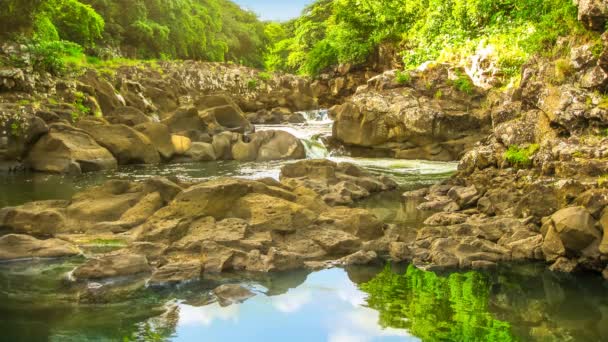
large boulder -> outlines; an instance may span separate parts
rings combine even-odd
[[[133,127],[138,131],[145,135],[149,139],[156,149],[162,158],[167,159],[171,159],[175,153],[175,148],[173,143],[171,134],[167,126],[161,123],[150,122],[146,122]]]
[[[228,131],[242,133],[254,132],[253,126],[246,118],[244,114],[237,105],[226,105],[205,109],[199,113],[200,118],[204,121],[211,131],[219,132],[224,131]]]
[[[455,93],[451,87],[444,86],[433,90],[435,94],[429,94],[429,90],[413,86],[399,89],[381,90],[362,90],[343,104],[332,108],[329,115],[334,118],[333,137],[346,145],[380,150],[402,159],[424,159],[446,161],[458,159],[463,152],[483,137],[489,125],[489,120],[483,112],[475,110],[480,105],[473,95]]]
[[[547,221],[543,227],[543,231],[545,234],[546,243],[555,241],[555,238],[558,237],[566,250],[571,253],[579,254],[593,242],[602,238],[602,234],[596,226],[596,222],[588,211],[583,207],[569,207],[560,210],[551,216],[550,220]],[[554,233],[556,236],[552,236]]]
[[[151,122],[152,120],[140,110],[136,108],[127,106],[125,107],[120,107],[108,114],[104,115],[105,119],[112,124],[123,124],[129,126],[134,126],[142,124]]]
[[[242,139],[232,146],[232,155],[235,160],[244,161],[252,161],[254,160],[261,161],[296,159],[302,159],[306,157],[306,151],[304,146],[301,141],[291,134],[284,131],[263,131],[246,136],[247,142]]]
[[[77,247],[63,240],[55,239],[39,240],[33,237],[26,235],[11,234],[0,237],[0,261],[36,258],[53,258],[74,256],[82,253]]]
[[[136,164],[156,164],[160,162],[160,157],[155,147],[150,140],[143,134],[125,125],[108,125],[98,121],[88,120],[82,120],[77,125],[88,133],[101,145],[108,149],[116,158],[121,165]]]
[[[117,161],[107,149],[101,146],[85,131],[63,124],[52,124],[49,133],[40,138],[32,148],[27,157],[27,163],[32,169],[36,171],[60,173],[77,173],[113,169],[117,167]]]

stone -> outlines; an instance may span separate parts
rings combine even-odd
[[[212,144],[200,142],[193,142],[190,148],[185,154],[186,156],[190,158],[194,161],[213,161],[217,159],[215,153],[215,151]]]
[[[192,141],[188,138],[184,136],[178,135],[171,135],[171,139],[173,147],[174,150],[176,154],[180,155],[184,155],[191,149],[192,145]]]
[[[225,284],[217,287],[213,291],[214,294],[218,299],[221,306],[228,306],[228,305],[241,303],[245,301],[250,298],[255,296],[255,294],[249,290],[240,285],[229,284]]]
[[[104,115],[105,119],[112,124],[121,124],[129,126],[135,126],[146,123],[150,123],[151,119],[140,110],[136,108],[127,106],[125,107],[120,107],[108,114]]]
[[[317,222],[321,224],[325,224],[329,226],[351,234],[359,238],[366,240],[371,240],[379,238],[384,234],[384,223],[381,221],[373,214],[367,210],[363,209],[354,208],[336,207],[338,208],[333,208],[323,213],[318,217]]]
[[[605,1],[601,0],[576,0],[574,1],[578,6],[578,20],[582,22],[585,27],[591,30],[600,31],[605,31],[606,22],[608,21],[608,5]]]
[[[330,255],[347,255],[356,252],[361,245],[361,241],[357,237],[342,231],[330,229],[320,229],[322,230],[317,230],[310,233],[312,240],[318,244]]]
[[[12,232],[44,237],[53,236],[63,230],[67,223],[65,215],[65,208],[68,203],[61,201],[43,201],[28,203],[18,207],[12,207],[5,208],[0,211],[0,227],[7,229]]]
[[[102,146],[109,150],[115,157],[120,165],[139,164],[155,164],[160,163],[160,157],[155,147],[147,136],[125,125],[108,125],[101,122],[90,120],[80,120],[77,126],[88,133]]]
[[[555,230],[566,249],[573,252],[579,252],[591,244],[595,239],[601,239],[601,233],[595,226],[596,222],[587,210],[583,207],[571,207],[560,210],[550,217],[555,226]]]
[[[400,262],[408,260],[412,257],[412,254],[407,244],[403,242],[391,242],[389,245],[389,253],[391,260],[398,262]]]
[[[176,262],[167,264],[155,270],[148,282],[148,286],[153,287],[161,287],[174,285],[197,280],[200,278],[202,271],[201,263],[195,260],[194,261]]]
[[[78,280],[86,280],[103,279],[126,276],[132,276],[142,274],[150,273],[151,269],[145,256],[139,255],[123,254],[104,256],[97,259],[91,259],[82,265],[77,267],[72,274],[73,277]]]
[[[423,224],[430,226],[442,226],[455,225],[463,223],[468,219],[469,215],[464,214],[460,213],[448,212],[440,212],[434,214],[425,220]]]
[[[214,107],[201,111],[198,115],[209,128],[212,131],[224,131],[237,132],[243,134],[254,131],[253,126],[246,118],[244,114],[239,107],[234,104]]]
[[[456,202],[461,209],[466,209],[466,208],[474,206],[479,198],[480,197],[477,190],[474,185],[467,187],[454,187],[449,190],[447,194],[449,198]]]
[[[304,146],[301,141],[291,134],[284,131],[263,131],[256,133],[250,134],[246,137],[248,141],[246,142],[241,139],[232,146],[232,155],[235,160],[244,161],[266,161],[275,160],[302,159],[306,157],[306,151]]]
[[[26,259],[35,258],[53,258],[68,257],[78,255],[82,253],[77,247],[63,240],[55,239],[40,240],[28,235],[11,234],[0,237],[0,261],[5,261]]]
[[[162,123],[150,122],[146,122],[138,125],[133,128],[145,135],[149,139],[156,149],[162,158],[167,160],[172,158],[175,153],[175,148],[173,144],[172,137],[168,127]]]
[[[573,272],[577,269],[578,265],[578,264],[575,260],[571,260],[564,257],[560,257],[551,265],[549,269],[554,272],[568,273],[572,273]]]
[[[599,251],[603,254],[608,254],[608,209],[604,209],[603,213],[600,219],[600,225],[603,231],[603,237],[601,243],[599,247]]]
[[[359,251],[352,254],[342,258],[338,260],[338,264],[346,266],[355,265],[367,265],[372,263],[376,261],[378,257],[375,251]]]
[[[41,137],[34,145],[29,152],[26,161],[30,168],[36,171],[58,173],[67,173],[78,174],[85,172],[113,169],[117,168],[117,162],[113,155],[105,148],[101,146],[88,134],[84,131],[64,124],[51,124],[49,133]]]

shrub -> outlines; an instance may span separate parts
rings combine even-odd
[[[257,74],[258,79],[259,79],[266,82],[270,80],[272,77],[272,75],[270,73],[266,72],[261,72]]]
[[[569,59],[562,58],[555,61],[554,64],[555,71],[554,72],[554,82],[557,84],[561,84],[566,81],[567,78],[574,74],[574,68]]]
[[[82,47],[74,43],[66,41],[34,41],[27,46],[31,56],[34,68],[39,71],[45,71],[57,75],[65,73],[67,70],[68,65],[73,65],[81,63],[85,59],[82,49]]]
[[[474,85],[468,76],[457,71],[456,75],[456,79],[452,81],[454,88],[461,92],[468,94],[472,94],[474,89]]]
[[[405,85],[409,84],[411,81],[411,76],[409,72],[407,71],[397,71],[396,74],[395,80],[398,84]]]
[[[258,81],[255,79],[249,79],[247,82],[247,88],[250,90],[256,90],[258,87]]]
[[[505,152],[504,157],[507,162],[513,166],[520,168],[529,168],[532,164],[532,160],[533,156],[537,153],[540,147],[538,144],[532,144],[527,147],[522,148],[518,146],[513,145]]]

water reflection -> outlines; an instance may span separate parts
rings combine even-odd
[[[545,270],[544,265],[504,267],[490,272],[459,272],[440,274],[418,270],[411,266],[359,267],[326,270],[308,274],[302,271],[271,275],[236,274],[206,278],[200,282],[177,288],[161,290],[141,289],[114,303],[78,303],[86,290],[69,285],[63,280],[66,272],[81,261],[73,259],[60,263],[50,261],[0,265],[0,327],[3,339],[13,341],[201,341],[442,341],[601,341],[608,332],[608,299],[605,295],[607,286],[600,278],[591,276],[558,276]],[[211,294],[211,289],[222,283],[239,283],[253,291],[257,295],[241,304],[221,306]]]

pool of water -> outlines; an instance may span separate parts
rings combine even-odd
[[[64,279],[65,275],[79,260],[59,262],[43,261],[0,265],[0,329],[4,341],[310,341],[350,342],[355,341],[601,341],[608,333],[608,300],[606,283],[595,277],[560,276],[546,271],[545,265],[505,266],[490,272],[471,271],[440,274],[422,271],[408,265],[337,268],[310,273],[304,271],[270,275],[237,275],[203,279],[199,282],[178,288],[159,290],[141,288],[129,297],[111,304],[75,304],[84,297],[82,289],[71,286]],[[240,304],[222,305],[210,294],[212,289],[222,283],[240,284],[254,292],[255,296]]]

